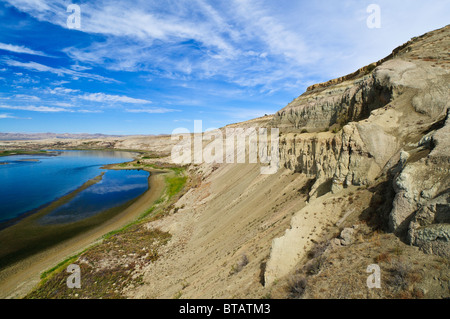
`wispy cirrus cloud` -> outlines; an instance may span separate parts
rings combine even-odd
[[[0,109],[5,109],[17,111],[42,112],[40,113],[60,113],[64,112],[69,113],[84,113],[88,114],[103,113],[103,110],[91,109],[81,109],[65,103],[55,103],[56,107],[54,106],[44,106],[22,105],[0,105]],[[13,118],[20,119],[20,117],[13,116],[3,117],[5,118]]]
[[[91,114],[104,113],[104,111],[102,110],[92,110],[84,109],[80,109],[75,112],[80,113],[84,113]]]
[[[176,112],[181,112],[181,110],[164,108],[146,108],[144,109],[126,109],[125,111],[129,113],[141,113],[156,114],[160,114]]]
[[[33,50],[23,46],[13,45],[12,44],[0,43],[0,50],[3,50],[11,52],[25,54],[41,56],[45,56],[49,57],[51,56],[46,54],[46,53],[39,51]]]
[[[76,107],[73,104],[64,102],[58,102],[54,103],[54,105],[64,108],[69,108]]]
[[[123,95],[114,95],[103,93],[86,93],[76,89],[61,87],[43,89],[44,94],[40,97],[23,94],[18,94],[7,96],[0,96],[0,99],[7,101],[10,104],[0,104],[0,109],[7,109],[21,111],[46,112],[49,113],[63,112],[76,113],[102,113],[106,110],[120,106],[129,105],[147,105],[153,103],[148,100],[135,98]],[[159,114],[180,111],[172,109],[153,107],[155,108],[143,108],[130,110],[129,113],[148,113]],[[27,105],[19,104],[22,102],[38,102],[44,106]]]
[[[76,89],[72,89],[63,87],[54,87],[56,88],[49,89],[46,91],[50,94],[57,95],[65,95],[78,92],[80,91]]]
[[[91,67],[83,66],[76,64],[74,66],[73,64],[70,68],[73,70],[78,71],[84,71],[92,69]]]
[[[18,100],[33,101],[39,101],[42,99],[36,96],[29,95],[23,94],[16,94],[15,96],[14,94],[14,99]]]
[[[13,59],[7,58],[3,58],[2,62],[9,66],[21,68],[37,72],[47,72],[55,74],[59,76],[65,75],[70,76],[74,78],[85,78],[100,81],[100,82],[113,83],[111,82],[120,83],[117,80],[99,75],[76,71],[62,67],[60,68],[51,67],[43,64],[31,61],[32,62],[21,62]]]
[[[30,105],[26,106],[21,105],[17,106],[13,105],[0,105],[0,109],[20,110],[22,111],[43,112],[51,113],[60,112],[73,112],[73,111],[63,108],[58,107],[38,106],[34,106]]]
[[[127,96],[112,95],[103,93],[91,93],[87,94],[81,95],[78,97],[84,100],[96,102],[111,102],[115,103],[117,102],[135,104],[148,104],[152,103],[152,102],[148,100],[132,98]]]
[[[70,81],[62,80],[57,80],[59,81],[55,81],[50,84],[57,87],[58,87],[62,85],[70,83]]]
[[[7,113],[2,113],[4,114],[0,114],[0,119],[26,119],[28,120],[33,118],[28,117],[24,118],[11,115]]]
[[[136,0],[131,6],[129,1],[121,0],[110,1],[100,0],[93,2],[82,2],[81,9],[83,22],[80,31],[104,37],[99,41],[93,41],[88,45],[73,45],[62,50],[74,60],[103,66],[112,70],[134,71],[139,70],[151,71],[162,69],[160,76],[178,74],[207,78],[218,76],[237,84],[251,87],[265,85],[250,79],[264,75],[268,91],[285,88],[285,84],[313,72],[308,68],[326,63],[325,71],[320,72],[334,75],[342,70],[353,71],[363,60],[355,60],[355,55],[363,53],[376,54],[375,58],[381,58],[385,51],[384,46],[375,53],[371,53],[370,45],[377,49],[381,45],[374,45],[374,41],[386,41],[386,35],[389,40],[397,36],[404,38],[411,28],[404,24],[406,18],[419,14],[429,19],[417,19],[414,28],[429,31],[432,25],[438,25],[448,17],[448,1],[436,0],[432,6],[417,0],[411,0],[408,8],[396,1],[379,0],[379,5],[383,7],[383,19],[388,26],[379,31],[377,40],[371,37],[365,24],[367,3],[355,0],[350,0],[340,3],[333,1],[314,2],[298,1],[285,1],[281,4],[264,0],[241,0],[219,1],[192,0],[160,1]],[[67,0],[6,0],[9,4],[41,21],[47,22],[66,28],[67,12]],[[282,71],[285,76],[280,78],[278,71]]]
[[[81,4],[83,22],[81,32],[105,36],[102,41],[93,41],[88,46],[76,45],[62,49],[73,61],[118,71],[146,71],[161,77],[173,79],[208,79],[218,77],[242,86],[267,86],[266,91],[284,88],[284,82],[300,76],[300,71],[295,69],[298,65],[310,62],[314,58],[297,32],[287,29],[280,20],[270,15],[270,7],[264,7],[259,1],[229,2],[209,2],[201,0],[183,0],[166,2],[154,1],[136,1],[132,7],[128,1],[102,1]],[[37,0],[21,0],[10,3],[40,20],[64,26],[67,15],[61,9],[65,6],[65,1],[54,1],[50,3]],[[251,81],[265,74],[264,81]],[[280,79],[279,69],[284,76]]]

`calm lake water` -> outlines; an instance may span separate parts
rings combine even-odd
[[[0,166],[0,222],[10,220],[49,203],[77,189],[89,180],[105,172],[102,180],[96,184],[82,191],[70,201],[42,218],[39,223],[44,224],[65,223],[77,221],[94,215],[106,209],[120,205],[144,193],[148,188],[148,171],[126,170],[117,171],[100,169],[103,165],[121,163],[133,160],[133,153],[113,151],[61,151],[59,156],[31,155],[20,155],[1,157],[0,163],[8,163]]]

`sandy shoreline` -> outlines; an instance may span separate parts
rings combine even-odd
[[[0,271],[0,298],[21,298],[31,290],[40,280],[40,274],[44,271],[54,266],[64,259],[76,254],[101,239],[101,237],[109,232],[120,228],[141,215],[147,209],[151,206],[153,202],[159,198],[164,190],[165,185],[163,171],[149,169],[150,174],[149,181],[149,189],[121,213],[106,221],[101,225],[86,232],[22,260]]]

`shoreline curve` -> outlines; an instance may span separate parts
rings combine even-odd
[[[63,260],[80,252],[92,245],[102,240],[102,236],[112,231],[119,229],[137,218],[157,200],[163,193],[165,186],[165,182],[163,174],[167,171],[155,169],[143,169],[150,173],[148,180],[149,186],[146,192],[141,195],[132,203],[122,211],[100,225],[81,234],[75,236],[71,238],[8,266],[0,271],[0,298],[5,299],[11,299],[20,298],[24,296],[40,282],[40,274]],[[107,169],[117,169],[111,166]]]

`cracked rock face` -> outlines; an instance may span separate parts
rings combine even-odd
[[[421,248],[424,252],[429,253],[435,254],[445,258],[450,258],[450,224],[435,224],[417,229],[414,233],[412,244]]]
[[[446,258],[450,258],[450,210],[449,206],[450,200],[450,193],[446,193],[432,200],[417,210],[413,217],[408,230],[408,239],[411,244],[417,246],[427,253],[432,253]]]
[[[396,180],[395,184],[398,190],[394,202],[394,206],[390,216],[390,225],[393,231],[397,233],[407,232],[407,238],[411,244],[420,247],[424,252],[436,254],[450,259],[450,140],[450,119],[447,117],[444,127],[436,131],[431,137],[431,144],[433,148],[429,155],[415,162],[406,164]]]

